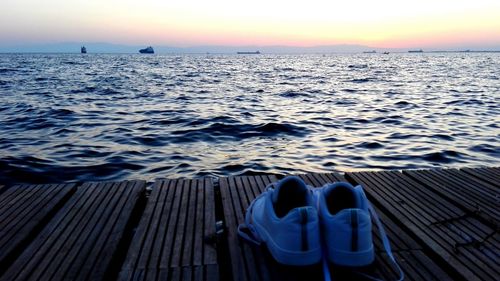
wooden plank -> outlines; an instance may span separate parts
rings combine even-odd
[[[58,226],[68,222],[71,222],[83,204],[87,201],[90,196],[91,192],[76,192],[72,199],[66,204],[65,209],[58,213],[56,217],[51,222],[30,246],[28,251],[27,249],[16,261],[15,266],[11,267],[10,273],[3,276],[6,280],[14,280],[20,274],[24,272],[24,274],[31,274],[32,271],[27,270],[30,262],[34,260],[35,262],[40,260],[40,256],[43,252],[38,250],[48,243],[53,243],[54,237],[58,237],[63,228]],[[36,264],[31,266],[30,270],[36,267]],[[69,212],[64,210],[69,209]],[[80,187],[79,190],[83,190]],[[37,255],[34,258],[33,255]]]
[[[53,280],[79,279],[86,280],[103,279],[125,230],[126,225],[139,198],[145,188],[145,181],[128,181],[119,183],[88,183],[78,188],[75,194],[57,215],[14,263],[1,280],[37,280],[47,278]]]
[[[487,174],[489,174],[495,177],[496,177],[500,176],[500,167],[482,167],[480,168],[474,168],[474,170],[476,170],[481,171]],[[467,169],[466,167],[465,169]]]
[[[127,258],[120,274],[121,279],[125,279],[132,280],[134,277],[141,276],[145,273],[140,271],[135,268],[139,265],[137,263],[140,257],[140,254],[144,253],[142,250],[147,236],[148,230],[152,223],[154,213],[159,202],[158,197],[162,189],[157,187],[158,184],[164,184],[160,182],[156,182],[149,197],[148,203],[146,206],[139,225],[136,231],[133,242],[130,247]]]
[[[478,179],[486,182],[496,187],[496,188],[500,188],[500,172],[495,172],[495,168],[461,168],[460,170],[465,172],[472,176],[476,177]]]
[[[77,213],[75,219],[67,224],[66,229],[61,228],[58,236],[51,237],[51,244],[45,244],[44,246],[37,254],[46,258],[32,259],[30,266],[28,268],[32,267],[32,272],[28,272],[19,278],[23,280],[33,276],[32,281],[40,278],[44,275],[51,277],[56,268],[69,252],[81,232],[85,230],[85,226],[90,222],[90,220],[96,213],[98,206],[103,206],[108,203],[106,200],[106,194],[109,198],[110,191],[113,189],[108,188],[104,188],[102,192],[96,191],[91,194],[97,197],[91,197],[83,207],[81,212]],[[102,202],[104,204],[98,204]]]
[[[448,217],[444,217],[442,220],[433,222],[432,225],[439,225],[451,218],[452,220],[457,221],[457,225],[464,228],[468,230],[470,235],[475,239],[481,239],[481,232],[488,232],[488,228],[483,226],[482,224],[475,224],[471,225],[470,220],[471,214],[466,212],[460,211],[462,212],[459,216],[455,215],[458,213],[452,213],[450,212],[452,208],[459,209],[453,205],[449,204],[450,208],[446,207],[448,205],[437,204],[434,209],[439,209],[444,212],[448,212]],[[459,236],[464,236],[462,232]],[[423,189],[428,192],[430,190]],[[396,175],[400,175],[399,173]]]
[[[202,269],[203,268],[198,266],[203,264],[203,257],[204,253],[203,248],[203,243],[204,237],[209,237],[215,233],[215,228],[209,230],[208,227],[211,226],[211,222],[215,221],[215,218],[208,218],[208,214],[211,214],[211,212],[207,212],[207,217],[205,217],[204,210],[204,206],[208,203],[206,199],[208,196],[205,192],[209,188],[205,188],[205,186],[211,183],[210,179],[206,179],[202,182],[198,182],[194,191],[196,196],[194,219],[193,220],[194,223],[193,238],[192,265],[197,266]],[[197,273],[195,279],[196,280],[202,280],[202,277],[200,278],[197,277],[199,273]],[[215,211],[215,205],[211,208]]]
[[[218,268],[215,248],[204,236],[215,236],[215,209],[212,183],[209,179],[191,180],[166,180],[156,181],[135,235],[118,279],[121,280],[208,280],[208,275],[203,269],[209,265]]]
[[[54,196],[59,190],[56,184],[52,186],[48,186],[40,191],[40,186],[24,186],[27,188],[19,188],[29,190],[28,194],[21,194],[16,196],[18,200],[13,200],[9,203],[3,206],[0,211],[1,215],[0,231],[2,235],[0,237],[0,248],[4,248],[7,244],[11,244],[17,233],[16,229],[23,226],[31,218],[30,213],[37,212],[40,208],[40,204],[44,204]]]
[[[234,177],[234,183],[231,187],[238,195],[240,202],[242,210],[246,210],[251,202],[255,197],[251,190],[253,188],[246,188],[243,181],[247,177]],[[258,270],[250,270],[253,268],[258,268],[258,264],[250,246],[245,244],[243,247],[244,251],[246,252],[245,259],[247,265],[249,276],[250,280],[257,280],[259,272]],[[240,216],[244,218],[244,215]],[[244,214],[244,211],[241,212]]]
[[[182,186],[181,204],[179,212],[177,225],[175,231],[178,236],[176,238],[176,243],[174,243],[172,250],[170,263],[171,267],[181,267],[180,261],[181,259],[182,249],[184,246],[184,239],[186,235],[186,230],[185,226],[187,223],[189,202],[190,186],[190,180],[184,180],[183,187]]]
[[[239,239],[237,233],[237,226],[243,221],[242,212],[239,201],[238,194],[234,187],[234,184],[229,184],[235,180],[231,177],[229,178],[220,178],[220,188],[223,207],[224,219],[226,223],[228,244],[229,250],[232,278],[234,280],[249,280],[249,275],[247,266],[246,266],[242,242]]]
[[[215,281],[219,280],[219,267],[216,265],[209,265],[204,267],[204,271],[206,276],[206,280],[209,281]]]
[[[204,267],[202,266],[194,266],[192,271],[193,280],[203,280],[204,278]]]
[[[432,170],[423,170],[417,171],[411,170],[403,172],[430,189],[470,212],[482,218],[493,227],[500,225],[500,189],[497,188],[485,182],[475,178],[466,173],[459,170],[453,169],[440,170],[436,169]]]
[[[412,260],[419,260],[419,266],[417,266],[418,271],[425,272],[425,276],[432,277],[433,280],[447,280],[456,279],[451,277],[448,273],[427,255],[424,251],[419,250],[417,251],[411,251],[415,258],[410,260],[410,259],[406,260],[413,264]]]
[[[55,279],[59,279],[66,274],[68,266],[72,264],[73,261],[76,257],[85,258],[85,255],[79,255],[79,252],[83,245],[92,242],[87,240],[91,235],[97,225],[101,217],[106,211],[110,213],[111,209],[107,208],[107,205],[115,205],[114,199],[119,197],[118,188],[112,188],[112,184],[108,184],[100,189],[106,189],[107,192],[102,192],[103,196],[102,199],[93,200],[93,205],[89,208],[90,212],[88,212],[83,216],[81,221],[78,221],[72,231],[63,236],[62,239],[58,239],[54,246],[50,248],[46,256],[55,258],[51,259],[44,259],[41,264],[37,267],[32,275],[32,279],[38,279],[44,276]],[[57,270],[59,276],[54,276]]]
[[[173,202],[172,209],[166,211],[171,212],[170,216],[171,218],[168,223],[166,233],[165,241],[163,247],[161,248],[160,263],[160,268],[164,268],[168,269],[171,268],[171,257],[175,242],[179,242],[175,240],[178,239],[177,234],[177,226],[180,214],[179,213],[182,200],[183,186],[184,182],[181,180],[177,180],[175,183],[175,193]],[[149,251],[143,251],[146,253]]]
[[[75,184],[62,184],[56,185],[17,185],[10,188],[9,192],[5,192],[0,195],[0,200],[7,203],[0,207],[0,219],[1,223],[0,232],[0,275],[6,269],[9,264],[13,262],[16,257],[27,244],[41,229],[43,225],[62,205],[71,195],[75,190]]]
[[[430,278],[426,276],[423,276],[424,271],[418,269],[418,264],[412,257],[410,252],[402,251],[396,253],[396,258],[400,261],[402,269],[411,279],[416,280],[435,280],[434,278]],[[413,260],[411,263],[407,262],[409,260]]]
[[[215,224],[216,220],[215,211],[215,198],[213,182],[208,178],[204,180],[204,211],[203,209],[204,219],[203,223],[204,231],[204,237],[202,246],[203,250],[203,265],[209,265],[211,275],[207,275],[207,277],[218,275],[217,254],[216,248],[214,243],[208,243],[205,238],[212,237],[216,234],[216,229]]]
[[[248,256],[251,255],[251,250],[247,249],[245,252],[243,248],[249,246],[242,244],[238,238],[236,229],[238,225],[244,221],[243,209],[241,206],[241,200],[239,191],[235,187],[235,177],[229,177],[226,185],[222,179],[221,182],[221,194],[225,189],[230,195],[230,203],[232,206],[232,214],[235,218],[226,218],[228,230],[228,236],[230,252],[240,252],[239,256],[234,259],[238,261],[237,267],[232,269],[237,271],[233,273],[233,278],[240,280],[246,280],[251,278],[249,274],[255,274],[256,271],[249,272],[248,265]],[[226,198],[223,195],[223,205]],[[234,258],[231,255],[231,260]]]
[[[138,228],[132,241],[133,246],[129,249],[128,254],[120,275],[120,280],[144,280],[152,273],[148,270],[148,263],[157,264],[161,253],[161,248],[165,238],[164,235],[158,235],[157,229],[163,227],[169,224],[170,214],[164,214],[163,212],[165,205],[169,205],[169,201],[165,198],[171,198],[176,190],[177,181],[156,181],[154,185]],[[161,233],[166,233],[165,228]]]
[[[187,267],[181,267],[182,271],[182,276],[180,280],[179,281],[183,280],[187,281],[191,281],[193,279],[192,272],[193,274],[192,269],[194,269],[195,268]]]
[[[494,280],[500,272],[498,261],[499,245],[497,235],[493,235],[490,239],[482,242],[480,249],[470,245],[460,245],[481,238],[486,238],[489,233],[495,231],[474,218],[465,216],[465,213],[442,197],[401,173],[393,171],[388,172],[354,173],[348,173],[348,176],[357,182],[362,184],[369,195],[375,202],[383,208],[385,213],[390,214],[393,219],[406,230],[410,231],[435,257],[439,258],[439,263],[447,267],[447,270],[468,280]],[[488,256],[487,253],[497,253],[492,256]]]
[[[175,267],[171,269],[171,280],[174,281],[181,281],[182,275],[181,268],[177,267]],[[166,280],[168,280],[167,278]]]
[[[2,219],[0,226],[3,227],[16,217],[16,213],[25,208],[31,205],[32,200],[37,197],[37,189],[41,186],[39,185],[33,186],[25,185],[23,186],[27,188],[19,188],[18,192],[14,191],[12,192],[12,196],[9,196],[9,200],[2,205],[2,209],[0,210],[3,214]]]
[[[252,245],[250,245],[244,241],[239,240],[247,266],[246,268],[249,272],[249,276],[250,280],[271,280],[275,277],[274,271],[270,268],[268,260],[269,255],[263,248],[256,248]],[[244,179],[240,185],[235,187],[233,190],[244,202],[244,210],[245,212],[251,202],[275,182],[278,180],[274,177],[269,175],[262,175],[260,176],[239,178]]]
[[[186,221],[186,232],[183,236],[184,241],[184,245],[182,251],[180,266],[184,266],[184,267],[193,265],[194,240],[194,225],[197,221],[196,220],[196,209],[197,207],[196,202],[198,195],[196,192],[197,186],[203,184],[203,181],[191,181],[189,191],[188,203],[188,207],[186,213],[188,219]],[[196,250],[202,251],[201,247]],[[199,221],[203,224],[203,219]]]
[[[268,268],[265,263],[266,263],[266,260],[264,255],[262,251],[253,251],[254,256],[254,260],[255,260],[262,276],[262,280],[269,280],[271,277],[271,275]],[[262,193],[265,189],[268,184],[264,183],[264,182],[261,177],[247,177],[248,186],[249,185],[250,185],[253,192],[253,197],[251,198],[254,198]],[[277,180],[276,178],[275,181]]]
[[[145,186],[143,181],[136,181],[129,187],[122,184],[124,191],[116,205],[111,209],[114,211],[104,218],[99,222],[105,225],[104,229],[100,233],[96,233],[93,237],[97,237],[93,247],[87,256],[92,260],[93,264],[89,262],[73,262],[73,266],[70,270],[71,274],[64,277],[66,279],[72,279],[78,276],[75,280],[79,279],[84,280],[83,278],[86,274],[88,280],[97,280],[106,275],[109,263],[103,262],[108,257],[112,256],[117,246],[122,238],[123,233],[136,206],[137,202],[143,194]],[[80,268],[75,266],[81,264]]]
[[[20,192],[24,192],[26,190],[18,189],[14,189],[5,187],[2,189],[3,193],[1,194],[0,201],[0,208],[3,208],[6,204],[11,202],[14,198],[13,194],[16,193]]]
[[[145,245],[142,249],[140,265],[140,269],[147,270],[147,274],[143,277],[154,280],[159,273],[157,269],[160,265],[160,261],[162,253],[162,249],[165,242],[167,230],[169,225],[169,222],[172,218],[170,213],[165,213],[166,209],[172,206],[174,199],[176,181],[171,181],[168,180],[164,181],[155,181],[155,196],[151,195],[150,200],[151,204],[153,204],[157,207],[153,215],[151,224],[149,230],[150,235],[145,237]]]

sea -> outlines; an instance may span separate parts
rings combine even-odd
[[[500,53],[392,53],[388,54],[266,54],[254,55],[218,54],[154,55],[128,54],[0,54],[0,183],[48,183],[137,179],[214,177],[266,173],[284,174],[314,172],[500,166]]]

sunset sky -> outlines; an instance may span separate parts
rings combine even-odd
[[[175,1],[155,0],[2,0],[0,7],[0,45],[67,42],[105,42],[121,44],[142,44],[165,45],[183,47],[201,45],[274,45],[307,46],[342,44],[361,44],[376,47],[398,48],[425,47],[441,48],[459,46],[500,46],[500,0],[419,0],[412,1],[390,0],[351,0],[347,1],[321,0],[246,0],[179,0]]]

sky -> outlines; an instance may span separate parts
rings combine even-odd
[[[304,47],[343,44],[358,44],[382,48],[443,48],[464,47],[475,48],[500,46],[500,0],[415,0],[411,1],[397,0],[248,0],[99,0],[2,0],[0,4],[0,46],[40,43],[75,42],[106,42],[118,44],[153,45],[165,45],[179,47],[210,45],[242,46],[247,45],[263,46],[280,45]]]

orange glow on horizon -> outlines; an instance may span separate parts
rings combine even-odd
[[[61,0],[49,0],[42,2],[31,0],[16,1],[6,0],[0,20],[0,44],[12,41],[40,41],[51,42],[72,41],[109,42],[125,44],[143,44],[166,45],[184,47],[198,45],[260,46],[283,45],[302,47],[341,44],[359,44],[387,48],[444,47],[458,45],[478,46],[483,45],[500,46],[500,0],[477,0],[473,3],[465,0],[442,0],[438,2],[431,0],[421,0],[418,5],[412,6],[393,0],[370,1],[366,0],[335,1],[319,0],[297,1],[276,1],[254,0],[250,3],[225,0],[202,1],[194,0],[173,3],[157,0],[147,0],[140,2],[129,0],[109,0],[104,2],[95,0],[77,0],[69,2]]]

